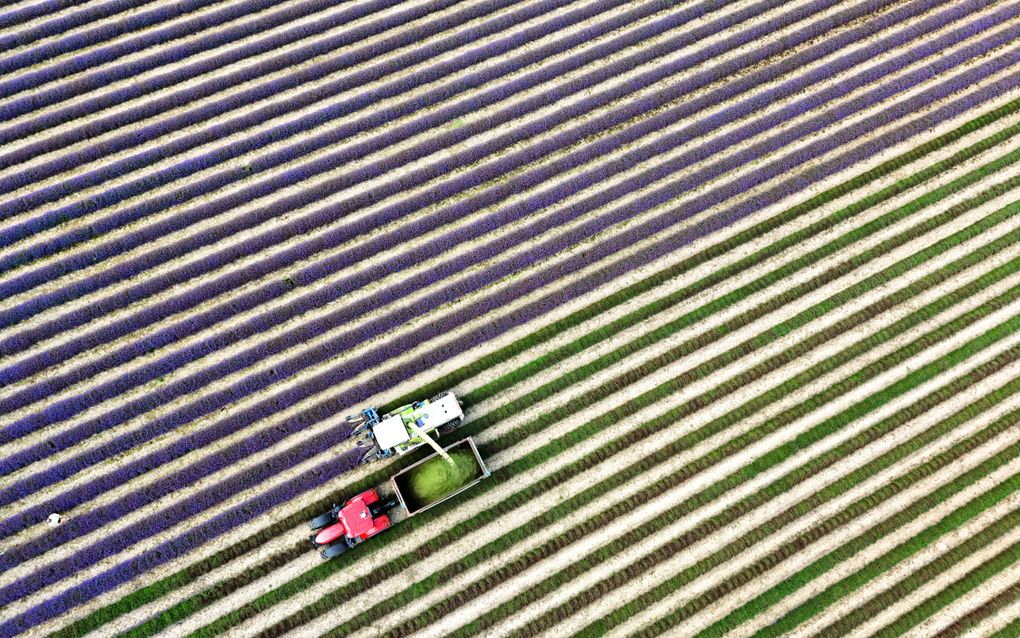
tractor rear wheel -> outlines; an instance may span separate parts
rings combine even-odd
[[[370,506],[370,511],[374,519],[375,518],[390,511],[395,507],[399,505],[399,500],[395,498],[391,498],[385,501],[380,501]]]
[[[444,391],[429,399],[430,402],[436,402],[442,398],[450,394],[450,391]],[[458,405],[463,407],[463,403],[458,396],[457,401]]]

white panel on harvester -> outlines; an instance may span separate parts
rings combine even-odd
[[[411,438],[399,415],[394,415],[381,420],[373,429],[377,443],[381,449],[389,449],[407,441]]]
[[[458,418],[463,418],[463,412],[456,396],[451,393],[447,393],[436,401],[430,403],[422,409],[422,413],[424,417],[425,427],[438,427]]]

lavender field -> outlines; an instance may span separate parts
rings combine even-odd
[[[0,636],[515,637],[1020,636],[1020,0],[459,0],[12,0],[0,7]],[[327,562],[308,544],[308,520],[425,456],[425,451],[366,465],[345,416],[370,405],[385,411],[444,390],[458,393],[467,418],[454,437],[473,436],[493,475],[475,487]]]

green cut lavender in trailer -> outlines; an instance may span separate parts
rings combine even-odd
[[[450,463],[439,457],[433,458],[412,470],[408,483],[410,487],[411,497],[422,507],[434,502],[459,489],[474,479],[478,473],[478,466],[470,449],[450,451]]]

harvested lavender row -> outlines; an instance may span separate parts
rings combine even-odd
[[[751,123],[735,131],[718,143],[695,150],[659,168],[646,171],[637,182],[626,182],[603,194],[578,203],[565,210],[522,228],[510,236],[480,247],[468,257],[459,259],[455,270],[448,270],[450,263],[428,274],[432,283],[437,272],[456,274],[473,263],[499,255],[506,245],[512,245],[534,235],[539,230],[568,222],[628,191],[660,179],[680,169],[707,158],[732,144],[745,139],[763,130],[760,123]],[[171,395],[185,393],[203,387],[215,379],[253,364],[260,359],[282,350],[294,343],[308,340],[328,329],[339,326],[357,315],[355,311],[335,313],[324,329],[318,326],[314,333],[307,330],[282,335],[267,344],[263,344],[188,379],[177,380],[165,389]],[[17,422],[14,427],[29,431],[69,417],[89,407],[91,401],[100,401],[118,394],[145,379],[161,375],[160,362],[154,362],[145,373],[135,372],[120,377],[92,390],[85,400],[80,396],[52,404],[44,411]],[[454,245],[475,239],[488,226],[476,225],[421,247],[418,256],[412,250],[374,269],[364,269],[360,277],[350,277],[333,290],[347,292],[357,289],[379,277],[407,266],[433,255],[445,245]],[[853,78],[818,96],[812,96],[813,104],[807,107],[799,102],[773,115],[774,122],[780,123],[808,108],[813,108],[857,86],[859,78]],[[576,179],[582,183],[596,179],[605,179],[609,174],[645,158],[625,156],[615,164],[608,163],[598,168],[606,172],[591,175],[580,174]],[[702,172],[699,176],[708,179],[740,165],[738,161],[749,161],[757,156],[742,153],[739,158]],[[283,312],[297,314],[309,308],[296,302],[260,323],[266,327],[282,322],[286,317]],[[902,65],[903,59],[893,59],[885,64],[862,74],[867,82],[872,82],[885,71]],[[947,44],[943,40],[923,43],[917,50],[906,53],[920,56],[941,49]],[[582,232],[582,239],[597,231],[621,220],[618,216],[606,216],[610,221],[596,225],[590,222]],[[803,125],[797,135],[804,135],[829,121],[816,117],[813,121]],[[859,109],[888,97],[888,92],[873,91],[870,100],[859,100]],[[297,274],[297,282],[303,284],[325,275],[310,276],[307,269]],[[766,92],[755,97],[756,106],[769,103],[775,98]],[[196,344],[192,349],[194,358],[206,354],[207,344]],[[702,123],[710,128],[717,124],[712,119],[728,120],[724,111]],[[415,285],[420,276],[401,285],[397,298]],[[170,369],[181,366],[183,351],[174,354]],[[631,215],[648,209],[652,204],[627,208]],[[785,144],[790,138],[776,139],[770,148],[774,150]],[[961,53],[954,63],[945,58],[938,64],[954,64],[964,59],[965,53]],[[366,308],[381,305],[379,301],[372,299],[364,302]],[[0,409],[13,409],[15,403],[0,403]],[[686,136],[678,134],[673,141],[683,142]],[[309,296],[321,303],[322,294]],[[68,446],[80,440],[69,438]],[[989,39],[985,44],[995,44],[995,39]],[[998,44],[1007,41],[1003,35]],[[222,347],[224,342],[220,341],[215,346]],[[51,441],[46,444],[51,447],[55,444]],[[285,370],[278,378],[286,376]],[[70,437],[70,430],[63,435]],[[95,363],[89,369],[95,370]]]
[[[570,290],[551,293],[498,324],[490,324],[459,342],[456,349],[446,346],[419,359],[414,363],[380,375],[344,393],[343,397],[332,397],[294,416],[289,422],[300,428],[330,417],[371,396],[381,388],[389,388],[425,370],[436,361],[441,361],[545,313],[558,304],[688,244],[695,239],[734,222],[757,209],[761,202],[773,203],[820,178],[849,166],[865,157],[922,131],[933,123],[969,109],[991,97],[1020,84],[1020,78],[1009,78],[974,94],[965,96],[853,153],[845,154],[770,189],[766,199],[746,203],[723,215],[718,215],[659,243],[627,262],[614,264],[572,285]],[[292,405],[316,392],[325,390],[360,370],[368,369],[407,349],[443,335],[451,326],[449,318],[441,318],[416,331],[413,340],[393,341],[349,363],[321,373],[314,379],[315,387],[309,392],[303,387],[263,401],[202,431],[190,434],[173,444],[168,452],[173,458],[191,449],[198,449],[251,423]],[[457,323],[483,316],[510,302],[631,245],[645,234],[646,228],[638,227],[615,236],[555,267],[514,282],[505,292],[481,300],[458,313]],[[789,170],[810,158],[800,156],[767,165],[761,171],[715,190],[647,224],[664,228],[688,218],[723,199],[727,199]],[[164,452],[157,451],[118,470],[117,477],[124,481],[148,471]],[[270,429],[245,441],[253,452],[284,439],[279,429]],[[841,140],[819,140],[811,150],[823,152],[846,142]],[[60,504],[79,505],[79,501],[61,497]],[[18,522],[9,518],[4,524],[6,530]],[[899,115],[909,114],[913,105],[907,105]],[[878,116],[864,123],[873,127]],[[920,99],[938,99],[923,93]]]
[[[175,15],[181,15],[214,3],[207,0],[191,0],[169,10],[162,8],[146,13],[135,14],[115,23],[107,22],[73,37],[50,41],[0,61],[0,73],[10,73],[35,65],[39,67],[25,71],[7,80],[0,80],[0,96],[11,96],[119,58],[146,48],[188,36],[195,33],[273,6],[269,0],[247,0],[195,17],[187,18],[170,25],[143,31],[132,38],[97,48],[49,66],[45,63],[51,58],[149,26],[156,25]],[[88,81],[88,72],[52,89],[33,92],[32,96],[10,101],[0,108],[0,117],[11,119],[124,77],[130,77],[134,73],[111,70],[111,74],[100,81]],[[121,69],[134,68],[136,73],[153,68],[169,60],[178,60],[199,51],[210,49],[243,35],[226,38],[233,29],[226,29],[203,41],[202,48],[174,48],[146,64],[121,65]],[[278,25],[302,15],[277,16]],[[267,16],[267,25],[273,25],[273,17]]]
[[[366,4],[355,4],[352,9],[315,20],[314,27],[297,28],[208,56],[198,54],[232,42],[256,36],[264,31],[334,5],[330,0],[311,0],[284,11],[272,11],[273,0],[249,0],[223,11],[227,18],[245,14],[248,6],[268,11],[265,23],[237,24],[215,30],[200,40],[178,44],[168,51],[160,51],[139,59],[126,60],[109,68],[100,68],[84,77],[65,80],[50,88],[33,91],[32,95],[0,105],[0,118],[11,119],[101,88],[116,81],[133,78],[150,69],[195,56],[191,64],[177,68],[153,78],[69,104],[62,108],[31,118],[12,128],[0,131],[0,145],[66,124],[75,119],[173,85],[181,83],[231,63],[281,47],[312,34],[342,26],[349,21],[370,13],[372,8]],[[20,79],[28,79],[23,87],[32,87],[48,80],[46,69],[22,74],[5,89],[10,92],[22,90]],[[195,32],[195,23],[188,29],[183,28],[178,37]],[[83,55],[84,58],[100,55],[101,51]],[[380,0],[381,4],[394,3],[398,0]],[[92,60],[84,59],[81,64],[89,66]],[[74,60],[70,60],[69,67],[74,68]],[[59,74],[50,80],[61,79]]]
[[[499,201],[499,196],[537,184],[565,168],[575,166],[591,159],[591,151],[586,147],[564,159],[565,164],[558,164],[551,168],[539,168],[538,172],[532,171],[519,178],[515,177],[511,183],[488,190],[477,199],[473,198],[460,202],[449,209],[431,217],[427,223],[433,227],[447,223],[482,207]],[[698,108],[709,106],[734,95],[734,91],[727,91],[720,94],[713,94],[695,102],[672,109],[648,123],[639,123],[633,133],[628,129],[607,140],[597,142],[593,152],[607,151],[667,124],[678,118],[698,112]],[[330,233],[319,242],[310,246],[298,246],[291,254],[292,259],[305,259],[318,250],[334,246],[366,232],[369,227],[361,224],[350,228],[342,228]],[[279,232],[264,240],[271,246],[287,237],[308,232],[320,223],[326,223],[340,213],[335,205],[317,213],[315,217],[294,224],[282,238]],[[60,327],[49,324],[33,334],[15,335],[0,343],[0,350],[18,350],[47,334],[57,331]],[[409,209],[402,203],[385,209],[374,219],[376,223],[394,220]],[[523,155],[514,156],[511,162],[504,162],[498,166],[508,169],[519,163],[536,159],[542,155],[544,147],[535,151],[525,150]],[[797,67],[784,65],[778,69],[765,69],[738,88],[749,88],[755,86],[755,81],[765,81],[775,73]],[[590,133],[593,127],[612,124],[599,121],[584,127],[562,140],[556,140],[560,145],[569,143]],[[143,298],[155,283],[148,286],[142,286],[134,292],[126,292],[116,299],[122,300]],[[437,201],[450,194],[449,189],[442,186],[427,199]],[[229,284],[224,282],[213,289],[213,294],[232,289],[238,283],[232,279]],[[715,74],[709,77],[699,77],[693,87],[719,79]],[[170,274],[162,282],[182,281]],[[816,50],[814,55],[824,55],[827,49]],[[229,262],[229,258],[216,262],[217,266]],[[420,232],[422,226],[415,226],[415,232]],[[245,273],[254,274],[254,269],[248,269]],[[294,206],[300,202],[288,202]],[[685,85],[681,89],[693,88]],[[672,91],[668,97],[675,97]],[[455,210],[459,215],[452,215]],[[0,311],[0,318],[5,315]],[[106,340],[112,337],[104,336]],[[72,326],[63,326],[67,329]],[[13,341],[20,338],[24,340]]]
[[[331,131],[259,159],[248,169],[225,170],[181,189],[90,224],[98,235],[179,202],[184,202],[254,172],[260,172],[406,115],[522,68],[585,41],[577,38],[564,38],[536,49],[524,51],[484,70],[476,70],[461,81],[439,87]],[[549,29],[541,28],[510,34],[509,38],[490,43],[479,50],[433,66],[427,78],[411,76],[391,83],[370,96],[356,96],[303,117],[269,133],[257,135],[170,169],[175,179],[278,140],[311,129],[369,106],[377,99],[395,96],[489,56],[502,56],[533,37],[541,37]],[[300,180],[395,143],[555,77],[565,69],[544,68],[530,71],[521,77],[489,89],[461,104],[451,105],[356,148],[354,153],[329,157],[309,167],[302,167],[285,177]],[[198,132],[161,153],[166,156],[259,123],[287,111],[310,104],[392,72],[390,65],[381,65],[299,95],[285,105],[272,105],[243,115],[206,132]],[[150,189],[147,179],[163,184],[165,176],[158,174],[105,193],[100,198],[55,209],[0,231],[0,238],[14,241],[51,226],[65,216],[81,216]],[[627,33],[570,60],[566,70],[586,64],[669,29],[724,3],[714,0],[687,11],[652,22],[633,33]],[[282,78],[263,87],[237,94],[236,98],[158,123],[159,132],[192,123],[193,116],[205,119],[215,112],[269,96],[298,82],[296,78]],[[273,190],[267,186],[245,191],[243,200],[233,197],[216,208],[188,211],[176,216],[170,225],[159,225],[160,236]],[[0,261],[0,269],[7,269],[91,237],[91,231],[71,233],[44,247],[31,246]],[[593,27],[586,38],[640,19],[655,8],[649,5]],[[108,153],[138,142],[132,134],[90,150],[88,159],[95,159],[100,150]],[[424,61],[421,52],[412,52],[393,63],[406,66]],[[456,141],[483,130],[475,126],[442,139]],[[585,6],[586,15],[597,15],[598,9],[608,9],[612,3],[600,2]],[[314,79],[321,71],[336,71],[336,60],[314,66]],[[123,243],[131,248],[150,235],[130,234]],[[12,210],[28,209],[35,200],[13,201]],[[36,178],[35,169],[12,177],[20,182]],[[699,31],[681,36],[683,42],[691,43]],[[93,252],[94,259],[105,259],[115,253]],[[292,182],[275,180],[274,186],[283,187]],[[147,128],[139,133],[142,141],[149,137]],[[245,222],[250,225],[266,217],[262,215]],[[627,58],[632,65],[644,60]],[[65,188],[77,187],[78,182],[70,182]],[[551,27],[566,24],[558,20]]]
[[[99,575],[84,581],[24,614],[0,623],[0,635],[14,635],[85,602],[199,546],[207,540],[237,529],[261,513],[283,503],[302,496],[310,490],[321,486],[356,467],[362,450],[356,449],[329,465],[311,469],[305,474],[285,484],[272,488],[232,509],[205,520],[186,532],[138,557],[109,569]],[[23,591],[38,589],[32,582],[19,581],[16,585],[5,589],[13,595]],[[281,458],[277,460],[281,469],[299,463],[300,459]]]

